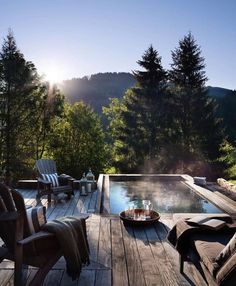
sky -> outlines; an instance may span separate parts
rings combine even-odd
[[[206,65],[207,85],[236,89],[236,0],[230,0],[92,0],[0,0],[0,46],[10,27],[13,31],[17,45],[20,50],[24,55],[26,59],[34,63],[40,74],[45,74],[47,79],[58,80],[87,76],[100,72],[131,72],[139,68],[137,62],[141,57],[146,49],[152,44],[162,58],[164,68],[169,69],[172,61],[171,56],[171,51],[178,47],[178,42],[191,31],[197,43],[201,48]]]

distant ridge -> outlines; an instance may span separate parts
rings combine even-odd
[[[228,89],[219,87],[213,87],[209,86],[207,87],[208,93],[208,95],[216,98],[220,98],[224,97],[233,93],[233,90]]]
[[[106,73],[100,73],[89,76],[91,77],[76,78],[69,80],[65,80],[59,87],[64,94],[67,101],[74,103],[81,100],[92,107],[97,113],[101,114],[103,106],[107,106],[109,103],[109,98],[119,98],[123,96],[124,92],[135,84],[135,80],[132,74],[130,73],[121,72],[117,73],[108,72]]]
[[[109,103],[109,98],[121,98],[126,90],[131,87],[134,86],[135,82],[134,76],[130,73],[122,72],[107,72],[105,73],[100,73],[91,75],[90,77],[76,78],[69,80],[65,80],[59,87],[65,95],[67,102],[74,103],[81,100],[92,107],[96,113],[101,114],[103,106],[107,106]],[[230,96],[235,93],[232,90],[220,87],[216,87],[208,86],[207,89],[209,96],[214,97],[217,101],[222,99],[225,97]]]

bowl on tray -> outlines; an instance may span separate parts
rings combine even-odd
[[[144,226],[152,224],[156,222],[160,219],[160,215],[158,213],[153,210],[149,210],[139,209],[138,208],[136,209],[126,210],[121,212],[119,215],[121,220],[123,220],[124,223],[127,224],[135,226]]]

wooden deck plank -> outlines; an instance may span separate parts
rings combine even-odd
[[[84,213],[88,213],[88,210],[91,199],[92,193],[89,193],[89,195],[85,196],[85,200],[81,208],[81,211],[79,212]]]
[[[129,283],[130,286],[142,286],[146,285],[141,264],[139,255],[136,242],[134,235],[133,228],[128,226],[124,226],[122,222],[122,229],[124,244],[126,257]]]
[[[74,215],[76,216],[77,215],[81,213],[81,210],[83,206],[85,199],[85,197],[84,196],[80,196],[74,209],[73,214]]]
[[[96,205],[98,192],[97,190],[93,192],[92,191],[91,198],[88,209],[88,213],[95,213],[96,207]]]
[[[126,262],[124,249],[122,235],[120,221],[118,220],[111,220],[111,226],[112,246],[112,285],[115,286],[128,285],[128,280]]]
[[[55,286],[60,285],[62,278],[62,277],[64,270],[51,270],[46,277],[45,282],[44,280],[43,286]]]
[[[179,284],[179,285],[184,286],[190,285],[186,279],[180,274],[179,267],[179,256],[177,252],[169,243],[166,238],[168,233],[166,227],[169,229],[165,224],[166,222],[167,221],[162,219],[159,225],[157,229],[155,224],[155,227],[159,238],[162,242],[162,244],[174,270],[178,278]]]
[[[96,272],[96,276],[95,285],[93,286],[110,286],[112,285],[111,278],[111,270],[97,270]]]
[[[95,280],[95,270],[83,270],[81,273],[78,283],[78,286],[94,286]]]
[[[69,216],[73,215],[75,208],[79,199],[80,199],[80,195],[79,191],[74,191],[74,196],[72,200],[72,202],[68,208],[65,213],[65,216]]]
[[[100,216],[98,215],[93,215],[89,217],[88,221],[89,225],[88,232],[88,239],[90,251],[90,260],[97,262],[98,254],[98,244],[99,240],[100,224]]]
[[[106,217],[101,217],[100,228],[99,244],[98,255],[97,261],[105,266],[109,268],[111,268],[111,247],[110,222],[110,218]]]
[[[174,286],[180,285],[180,281],[178,281],[178,278],[167,256],[167,254],[163,246],[161,241],[158,236],[156,231],[155,231],[154,227],[146,227],[145,230],[149,244],[155,260],[155,264],[156,264],[159,270],[160,275],[164,285],[176,285]],[[157,223],[157,232],[159,223]]]
[[[147,285],[156,285],[160,286],[164,285],[163,281],[162,281],[160,273],[155,261],[154,257],[147,239],[147,237],[144,229],[140,227],[136,227],[135,229],[134,227],[134,233],[136,240],[136,241],[138,248],[140,259],[143,271],[144,278],[145,280]]]
[[[72,278],[67,275],[66,271],[64,271],[63,274],[60,284],[60,286],[77,286],[78,284],[78,280],[72,280]]]

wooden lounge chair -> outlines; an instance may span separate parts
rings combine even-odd
[[[27,269],[28,265],[39,268],[39,269],[29,285],[32,286],[41,286],[47,274],[52,267],[62,255],[62,250],[54,234],[44,231],[39,231],[46,221],[45,216],[41,217],[36,221],[34,230],[32,234],[32,223],[29,222],[29,210],[26,210],[24,200],[21,194],[15,190],[11,190],[6,186],[0,183],[0,237],[5,245],[0,247],[0,263],[5,259],[13,260],[15,264],[14,269],[14,286],[21,286],[25,285],[26,279],[26,273],[25,269]],[[41,208],[42,211],[43,206],[36,208],[31,208],[31,213],[37,211]],[[83,218],[86,219],[88,216],[84,214]]]
[[[57,173],[56,165],[55,161],[48,159],[40,159],[36,161],[36,167],[38,171],[38,187],[37,200],[39,200],[42,196],[47,195],[48,197],[48,202],[51,202],[51,195],[53,194],[55,199],[59,193],[66,193],[69,199],[74,193],[73,190],[73,183],[74,179],[68,175],[62,174],[58,176]],[[54,180],[56,175],[57,183],[56,181],[56,184]],[[53,176],[55,176],[51,180],[49,179]]]

